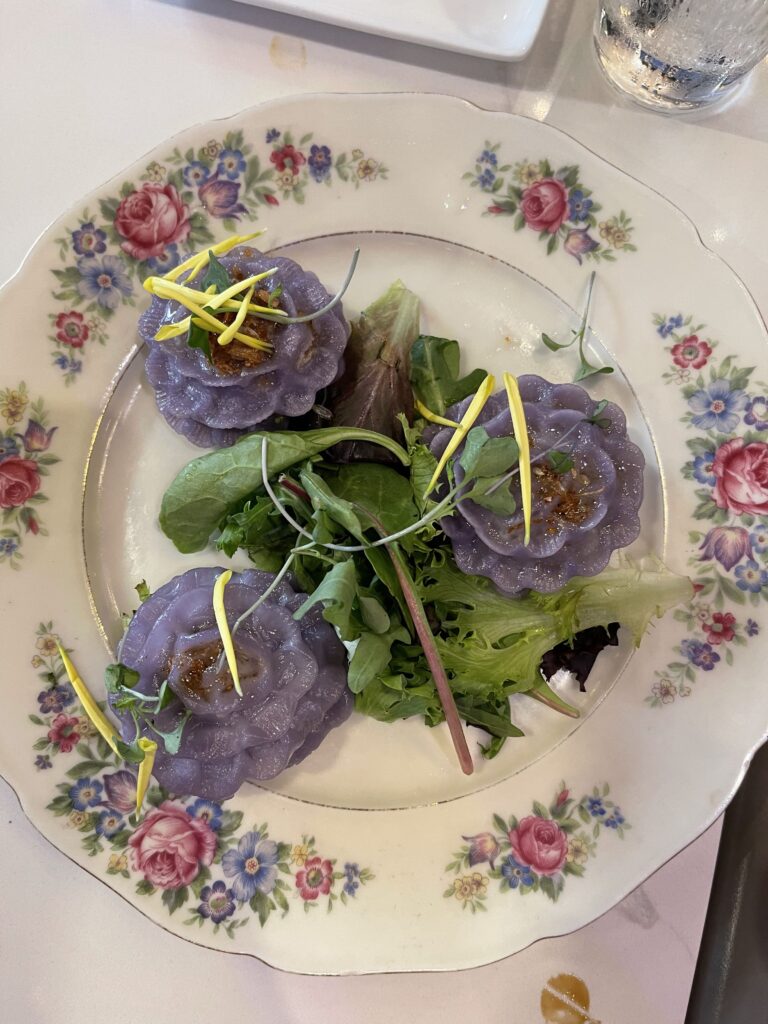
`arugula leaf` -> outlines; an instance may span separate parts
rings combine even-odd
[[[436,414],[443,415],[448,407],[474,393],[486,377],[485,370],[476,369],[462,378],[459,377],[460,350],[458,341],[421,334],[411,349],[410,381],[415,395],[426,407]]]
[[[361,637],[350,660],[348,674],[348,686],[353,693],[358,694],[386,669],[391,659],[391,647],[395,641],[407,642],[409,638],[408,632],[400,625],[398,625],[384,634],[364,633]]]
[[[189,553],[203,549],[220,522],[262,487],[261,449],[264,431],[246,436],[231,447],[214,451],[193,460],[182,468],[163,496],[159,520],[161,528],[181,552]],[[404,449],[390,438],[364,429],[345,427],[332,427],[306,431],[266,432],[269,441],[268,464],[271,477],[298,463],[304,462],[340,441],[347,440],[362,440],[381,445],[397,457],[403,465],[409,465],[410,459]]]
[[[585,422],[592,424],[602,429],[607,429],[611,424],[610,419],[601,415],[608,404],[608,400],[604,399],[597,403],[591,415],[585,418]]]
[[[354,562],[349,559],[342,562],[337,562],[324,577],[320,584],[294,614],[294,618],[300,621],[312,607],[319,603],[323,605],[323,617],[338,629],[344,640],[351,641],[359,636],[359,629],[352,621],[353,607],[357,594],[358,582]]]
[[[309,495],[313,508],[318,512],[326,512],[329,518],[338,524],[360,542],[364,540],[362,525],[353,505],[348,501],[334,493],[324,479],[317,474],[308,469],[302,469],[299,474],[302,485]]]

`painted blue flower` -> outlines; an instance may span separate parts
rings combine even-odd
[[[85,811],[90,807],[98,805],[101,801],[103,788],[101,782],[86,777],[78,780],[69,790],[69,796],[73,803],[74,809],[81,811]]]
[[[96,300],[97,304],[105,309],[114,310],[119,306],[123,298],[132,294],[133,288],[124,264],[120,258],[111,256],[100,257],[82,257],[77,262],[77,269],[82,278],[76,287],[79,293],[85,300]]]
[[[233,894],[238,901],[243,902],[250,900],[257,891],[266,895],[274,888],[277,875],[278,848],[274,840],[262,839],[259,832],[252,831],[245,834],[240,840],[236,848],[228,850],[222,858],[222,867],[225,875],[233,880],[231,885]]]
[[[200,161],[193,161],[183,169],[183,180],[187,186],[194,188],[207,181],[211,173],[210,168],[204,163]]]
[[[270,143],[276,140],[281,136],[281,132],[275,128],[271,128],[266,132],[265,139],[266,143]]]
[[[480,185],[483,190],[490,190],[494,183],[496,177],[493,171],[489,168],[485,168],[480,175],[477,176],[475,180]]]
[[[737,587],[744,591],[748,591],[752,593],[759,593],[762,588],[768,584],[768,572],[760,567],[756,561],[750,559],[743,565],[737,566],[735,573],[737,580]]]
[[[683,316],[679,314],[669,318],[665,323],[663,323],[657,327],[657,331],[662,338],[666,338],[677,329],[679,329],[683,324]]]
[[[587,809],[592,817],[600,817],[605,816],[606,810],[601,797],[589,797],[587,803]]]
[[[191,816],[202,820],[207,823],[212,830],[217,831],[221,827],[223,811],[221,805],[198,797],[187,809],[187,813]]]
[[[712,471],[715,456],[713,452],[707,452],[703,454],[696,456],[693,463],[693,474],[695,479],[701,483],[713,487],[717,479]]]
[[[747,635],[751,637],[758,635],[760,628],[757,622],[750,617],[747,621],[745,629]]]
[[[80,228],[72,232],[72,245],[76,254],[87,257],[106,252],[106,234],[103,230],[95,228],[94,222],[81,223]]]
[[[501,873],[510,888],[515,890],[518,886],[525,887],[529,887],[534,884],[535,878],[530,866],[520,864],[510,853],[501,866]]]
[[[625,818],[622,814],[618,806],[613,809],[611,815],[602,823],[609,828],[616,829],[625,823]]]
[[[493,167],[497,166],[497,154],[488,149],[484,149],[478,158],[477,163],[481,164],[485,163]]]
[[[739,423],[739,413],[746,409],[749,399],[745,392],[740,389],[731,390],[730,382],[723,378],[718,378],[711,383],[708,388],[696,392],[688,401],[689,406],[695,414],[692,418],[693,425],[700,429],[709,430],[717,429],[725,433],[731,433]]]
[[[310,149],[310,154],[308,160],[308,164],[310,173],[315,180],[319,182],[325,179],[329,176],[332,162],[331,152],[329,147],[325,145],[318,146],[313,144]]]
[[[758,396],[751,399],[744,417],[745,423],[759,431],[763,431],[768,430],[768,397],[762,396]]]
[[[42,714],[55,713],[59,713],[74,700],[74,693],[70,685],[59,685],[43,691],[38,694],[39,709]]]
[[[7,437],[0,437],[0,463],[4,459],[12,456],[18,454],[19,450],[19,446],[17,441],[14,437],[11,436]]]
[[[345,863],[344,868],[345,880],[343,885],[343,889],[346,894],[351,897],[355,896],[356,892],[360,885],[360,871],[358,863]]]
[[[768,551],[768,529],[758,529],[750,532],[750,537],[753,550],[761,554]]]
[[[13,555],[20,545],[15,538],[9,537],[5,538],[0,538],[0,557],[9,557]]]
[[[570,219],[574,221],[584,220],[588,219],[590,210],[593,205],[593,200],[585,196],[583,190],[579,189],[573,189],[568,197]]]
[[[681,642],[680,647],[681,653],[686,657],[695,665],[706,671],[711,671],[720,660],[720,655],[714,650],[710,644],[699,641],[686,638]],[[737,575],[740,570],[736,569]]]
[[[102,836],[108,838],[116,834],[123,826],[123,820],[122,815],[114,811],[104,810],[99,814],[94,827],[97,834]]]
[[[219,155],[219,161],[216,172],[220,175],[225,175],[231,180],[235,180],[246,168],[246,161],[241,151],[237,149],[223,149]]]
[[[55,355],[54,360],[54,364],[59,367],[62,371],[75,374],[80,372],[82,368],[82,361],[64,353],[60,352]]]
[[[46,755],[38,755],[35,759],[35,765],[38,770],[44,770],[52,767],[51,759],[49,755],[45,754]]]
[[[200,893],[201,902],[198,908],[199,914],[205,918],[209,918],[214,924],[218,924],[234,913],[236,908],[232,892],[223,881],[218,880],[209,886],[204,886]]]
[[[177,266],[181,259],[176,242],[167,244],[161,255],[147,259],[147,267],[154,273],[158,275],[162,275]]]

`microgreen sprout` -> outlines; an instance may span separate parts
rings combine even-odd
[[[578,382],[596,374],[609,374],[614,372],[613,367],[609,366],[596,367],[589,363],[584,354],[584,344],[588,323],[596,274],[593,270],[589,279],[586,303],[579,328],[571,331],[572,335],[571,340],[565,343],[557,343],[545,333],[541,333],[541,339],[544,345],[553,352],[572,347],[573,343],[578,342],[579,365],[573,381]]]

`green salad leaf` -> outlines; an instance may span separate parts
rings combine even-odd
[[[233,446],[211,452],[195,459],[182,468],[163,496],[159,520],[161,528],[181,552],[188,553],[203,550],[211,536],[230,511],[236,511],[262,487],[261,451],[264,432],[257,432],[242,439]],[[390,438],[377,433],[354,427],[333,427],[304,431],[269,432],[269,472],[273,475],[315,456],[341,441],[352,440],[368,441],[386,448],[406,467],[409,463],[409,457],[404,449]]]
[[[475,393],[486,376],[485,370],[477,369],[460,378],[460,350],[458,341],[421,334],[415,342],[411,351],[410,378],[414,393],[421,403],[434,413],[443,415],[448,407]]]

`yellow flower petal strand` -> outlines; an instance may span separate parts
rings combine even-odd
[[[220,335],[217,340],[219,345],[223,346],[229,344],[237,333],[248,313],[248,309],[249,303],[254,291],[254,285],[251,285],[237,313],[232,322]]]
[[[175,281],[186,271],[196,266],[195,274],[209,262],[209,252],[213,252],[217,256],[226,253],[238,245],[243,244],[259,236],[264,233],[264,229],[249,234],[232,236],[215,245],[207,247],[204,251],[193,255],[163,276],[169,281]]]
[[[119,753],[115,738],[116,729],[100,708],[97,702],[86,686],[68,655],[61,645],[57,641],[57,649],[68,678],[82,706],[91,722],[114,752]]]
[[[525,413],[516,378],[505,371],[503,378],[507,394],[514,433],[519,449],[519,470],[525,530],[524,543],[527,546],[530,542],[532,507],[531,466],[529,441]]]
[[[213,606],[216,623],[220,633],[228,666],[233,680],[236,692],[242,697],[242,690],[240,684],[233,642],[226,616],[224,604],[224,590],[232,575],[232,570],[225,570],[217,577],[213,590]]]
[[[140,812],[150,781],[158,745],[156,741],[141,736],[137,742],[138,747],[144,752],[144,759],[139,763],[136,787],[136,814]]]
[[[215,295],[213,299],[209,301],[208,305],[215,309],[220,308],[222,304],[235,296],[240,294],[247,288],[252,286],[278,271],[278,267],[275,267],[268,270],[236,282],[228,288],[221,292]]]
[[[479,387],[450,440],[438,464],[431,480],[425,492],[425,497],[429,495],[435,486],[448,461],[466,436],[491,395],[495,386],[495,380],[492,375],[488,375]]]
[[[457,422],[434,413],[430,410],[417,399],[414,399],[414,405],[418,412],[426,419],[431,422],[442,425],[457,428],[461,425]]]
[[[167,325],[159,329],[155,336],[155,341],[164,341],[180,335],[189,330],[191,323],[192,317],[189,316],[176,323]]]

